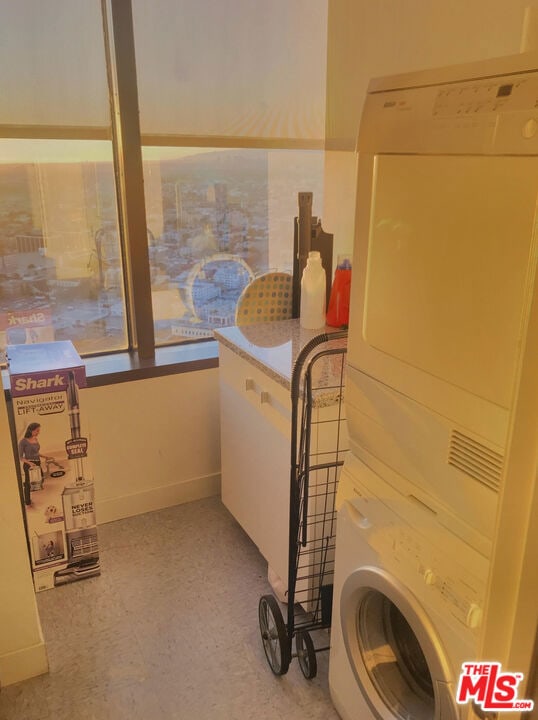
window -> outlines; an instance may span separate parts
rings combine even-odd
[[[0,140],[0,155],[5,160],[0,166],[0,345],[71,339],[81,354],[125,349],[127,345],[126,319],[111,143],[104,141],[52,140]]]
[[[236,303],[244,287],[256,276],[270,269],[291,270],[293,247],[293,219],[297,212],[297,189],[308,187],[318,201],[322,196],[323,157],[320,151],[241,149],[166,148],[166,159],[161,148],[144,148],[144,178],[154,321],[156,344],[162,344],[212,336],[213,328],[234,324]]]
[[[243,288],[253,277],[271,269],[292,270],[293,219],[297,214],[297,192],[313,191],[316,214],[320,214],[322,198],[327,0],[230,0],[224,4],[211,0],[132,0],[132,10],[148,252],[150,292],[141,300],[152,309],[151,326],[137,332],[153,332],[156,346],[211,337],[213,328],[234,323],[235,304]],[[125,243],[118,208],[126,208],[115,159],[122,151],[111,125],[107,76],[113,76],[113,63],[106,60],[105,45],[115,43],[104,34],[100,0],[53,0],[45,5],[37,0],[0,0],[2,23],[0,50],[0,81],[10,99],[0,110],[0,344],[70,338],[82,355],[127,349],[137,343],[132,328],[136,311],[129,282],[129,243]],[[115,22],[110,6],[129,10],[129,3],[109,0],[103,4],[109,25]],[[116,43],[116,58],[124,49]]]

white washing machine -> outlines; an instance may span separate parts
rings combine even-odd
[[[462,663],[477,659],[479,633],[488,569],[487,560],[470,546],[441,526],[430,508],[401,494],[352,455],[342,470],[337,499],[338,518],[329,676],[330,691],[336,709],[344,720],[457,720],[474,715],[469,707],[456,705],[455,695]]]

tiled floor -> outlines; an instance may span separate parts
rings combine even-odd
[[[266,661],[259,634],[257,612],[259,597],[269,591],[263,558],[216,497],[100,526],[102,576],[40,593],[37,598],[50,660],[50,674],[4,688],[0,693],[0,720],[337,720],[328,692],[327,674],[328,652],[318,653],[318,676],[312,681],[305,680],[295,659],[284,677],[273,676]]]

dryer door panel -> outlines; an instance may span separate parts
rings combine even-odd
[[[349,355],[349,363],[422,402],[421,391],[425,392],[424,402],[443,414],[448,408],[442,389],[453,388],[500,407],[510,408],[513,380],[529,290],[529,279],[536,262],[536,213],[538,182],[536,157],[430,156],[379,155],[363,160],[363,178],[357,207],[357,231]]]

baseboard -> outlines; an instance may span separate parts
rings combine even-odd
[[[48,672],[49,668],[46,650],[44,641],[38,644],[28,647],[0,656],[0,688],[43,674]]]
[[[220,473],[210,475],[196,478],[166,486],[150,489],[146,491],[110,499],[96,500],[96,514],[98,525],[132,516],[220,494]]]

